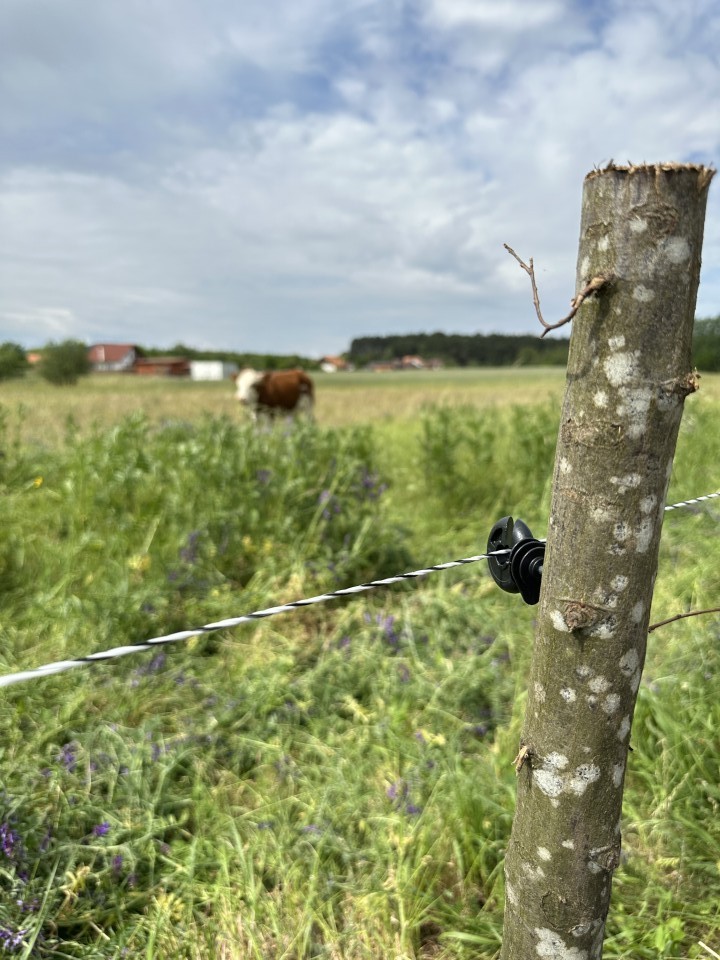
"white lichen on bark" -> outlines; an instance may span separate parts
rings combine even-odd
[[[507,891],[502,960],[527,960],[533,956],[562,960],[595,960],[601,956],[604,924],[609,907],[612,876],[620,858],[619,824],[632,716],[642,670],[665,499],[684,398],[694,388],[690,352],[709,171],[693,166],[660,165],[599,170],[585,178],[576,290],[583,290],[593,276],[611,277],[611,281],[583,302],[574,319],[566,390],[558,442],[548,538],[521,750],[525,759],[519,769],[517,810],[505,864]]]

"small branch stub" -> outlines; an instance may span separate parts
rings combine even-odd
[[[544,329],[540,336],[541,339],[551,330],[557,329],[571,321],[585,300],[590,296],[609,284],[611,277],[599,275],[592,278],[575,297],[571,299],[571,309],[568,315],[554,324],[547,323],[542,316],[534,270],[533,257],[527,265],[508,244],[503,244],[505,248],[517,261],[521,267],[530,276],[533,296],[533,302],[538,319]]]
[[[531,748],[527,745],[522,745],[513,761],[513,764],[515,768],[516,774],[519,774],[525,763],[530,761],[532,754]]]

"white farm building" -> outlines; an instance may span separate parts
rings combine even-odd
[[[219,381],[227,379],[238,372],[238,365],[235,363],[216,360],[205,360],[199,361],[195,360],[190,362],[190,376],[193,381]]]

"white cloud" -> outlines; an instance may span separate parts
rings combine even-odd
[[[344,349],[354,335],[422,329],[527,331],[536,328],[526,277],[501,247],[507,241],[524,257],[534,256],[546,317],[564,314],[573,291],[582,181],[586,172],[610,159],[716,161],[720,136],[716,121],[720,71],[714,51],[720,17],[706,1],[678,7],[663,0],[627,5],[540,0],[500,4],[475,0],[283,0],[237,4],[219,0],[109,6],[82,0],[9,0],[0,13],[0,135],[0,338],[36,344],[61,332],[87,339],[131,339],[161,345],[183,340],[205,346],[319,353]],[[718,314],[720,231],[717,185],[711,188],[699,314]]]
[[[493,0],[431,0],[428,4],[428,14],[431,20],[442,26],[465,28],[475,26],[492,29],[502,34],[531,30],[562,19],[566,5],[555,0],[506,0],[501,4]]]

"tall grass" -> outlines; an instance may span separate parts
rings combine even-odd
[[[496,589],[482,569],[471,568],[229,631],[3,690],[0,718],[0,945],[7,953],[37,957],[444,958],[495,957],[500,943],[503,899],[501,867],[513,811],[513,766],[532,638],[532,609]],[[397,426],[333,429],[298,424],[259,431],[218,416],[156,422],[136,413],[109,430],[70,427],[47,444],[28,443],[11,423],[0,441],[0,661],[5,672],[138,640],[438,560],[451,542],[478,543],[500,514],[519,514],[544,534],[557,414],[542,404],[483,418],[473,409],[428,408],[414,432]],[[700,617],[654,632],[633,733],[624,818],[625,858],[616,875],[606,957],[702,957],[698,941],[720,944],[718,806],[720,709],[713,694],[720,647],[716,620]],[[657,619],[697,604],[717,605],[716,508],[667,516],[655,605]],[[680,497],[713,490],[720,443],[712,404],[685,419],[672,492]]]

